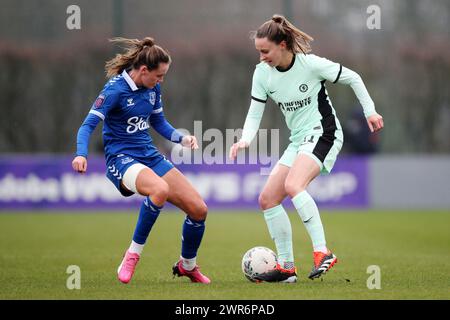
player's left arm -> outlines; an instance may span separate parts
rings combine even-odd
[[[198,149],[198,144],[195,136],[184,135],[173,127],[167,120],[164,115],[162,99],[159,90],[157,90],[156,103],[149,119],[151,126],[162,136],[168,140],[176,143],[180,143],[184,146],[193,149]]]
[[[369,128],[373,132],[381,130],[384,126],[383,119],[381,115],[376,112],[374,103],[369,94],[360,75],[354,71],[345,67],[340,64],[331,61],[327,59],[314,56],[311,60],[314,67],[320,77],[333,83],[339,83],[347,85],[351,87],[362,106]]]
[[[372,132],[376,132],[381,130],[384,126],[383,119],[381,115],[376,112],[373,100],[372,100],[360,75],[354,71],[347,68],[341,65],[341,73],[339,78],[336,82],[348,85],[352,88],[355,94],[363,107],[364,112],[369,128]]]
[[[182,141],[183,135],[174,128],[166,119],[162,110],[161,111],[157,113],[153,113],[150,117],[150,123],[153,128],[162,136],[168,140],[176,143],[180,143]]]
[[[181,143],[185,147],[193,149],[198,149],[198,144],[197,140],[194,136],[188,135],[184,135],[174,128],[166,119],[162,111],[155,114],[150,115],[150,123],[153,128],[162,136],[168,140],[177,143]]]

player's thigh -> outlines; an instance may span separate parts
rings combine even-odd
[[[207,207],[204,201],[198,192],[183,174],[176,168],[172,168],[161,178],[169,185],[169,192],[167,200],[169,202],[181,209],[193,219],[196,220],[205,220],[207,213]]]
[[[287,195],[285,188],[285,180],[289,173],[290,169],[288,166],[278,163],[272,171],[259,197],[259,204],[262,210],[265,210],[271,208],[280,204]]]
[[[285,189],[288,195],[292,197],[296,196],[300,192],[306,189],[310,182],[320,174],[321,169],[316,160],[311,156],[304,153],[300,153],[297,157],[286,178],[285,183]]]
[[[160,198],[159,200],[164,201],[167,197],[169,193],[169,185],[151,169],[147,167],[143,168],[137,173],[135,182],[136,188],[139,194],[146,196],[154,196]]]

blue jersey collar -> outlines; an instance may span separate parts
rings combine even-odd
[[[122,75],[125,80],[132,90],[133,91],[135,91],[139,89],[136,85],[135,83],[125,69],[124,71],[123,69]]]

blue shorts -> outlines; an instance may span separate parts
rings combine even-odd
[[[137,160],[128,155],[120,154],[115,157],[111,158],[111,160],[107,162],[107,168],[106,175],[109,179],[119,191],[122,195],[128,197],[134,194],[134,193],[122,187],[121,184],[124,175],[127,170],[131,165],[139,163],[142,164],[151,169],[160,177],[164,176],[164,175],[175,166],[168,160],[160,154],[156,156],[146,159],[141,159]]]

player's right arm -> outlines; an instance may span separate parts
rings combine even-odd
[[[72,166],[74,170],[80,173],[85,173],[87,169],[87,164],[88,148],[90,137],[92,133],[95,129],[100,121],[104,120],[108,110],[115,104],[117,100],[117,96],[112,94],[108,95],[102,92],[96,99],[84,121],[78,131],[77,138],[77,148],[76,155],[72,162]]]
[[[85,173],[87,169],[87,162],[88,148],[90,137],[92,133],[95,129],[101,119],[100,117],[95,115],[89,112],[78,131],[77,138],[77,149],[75,158],[72,162],[72,166],[74,170],[80,173]]]
[[[239,150],[248,147],[256,135],[258,131],[267,99],[267,89],[265,83],[265,78],[263,70],[261,66],[257,66],[253,75],[252,88],[252,94],[250,106],[244,125],[241,139],[236,143],[231,146],[229,156],[233,161],[236,157]]]

